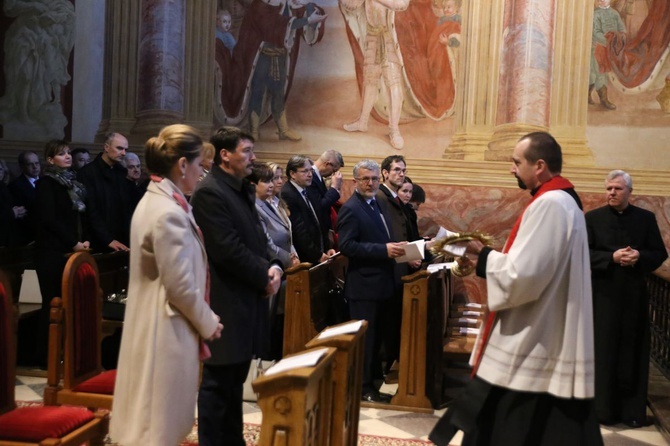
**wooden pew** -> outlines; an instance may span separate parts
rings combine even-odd
[[[266,374],[256,379],[252,384],[254,390],[259,394],[258,403],[262,411],[263,417],[258,446],[330,446],[330,429],[333,389],[333,366],[336,353],[336,348],[327,348],[325,354],[314,367],[301,367],[270,375]],[[289,356],[295,357],[313,350],[310,350]]]
[[[367,321],[350,321],[328,328],[320,333],[305,346],[309,349],[323,347],[332,347],[337,349],[333,374],[333,406],[330,439],[330,445],[347,446],[355,446],[358,441],[358,427],[360,411],[365,333],[367,329]],[[357,322],[361,323],[360,328],[355,332],[325,337],[329,332]]]
[[[472,351],[476,335],[465,328],[478,328],[483,317],[482,312],[463,304],[457,304],[453,302],[451,273],[446,269],[431,273],[423,270],[403,278],[404,285],[403,296],[403,311],[401,333],[401,347],[398,378],[398,390],[391,402],[391,408],[423,412],[432,412],[433,408],[443,407],[446,403],[444,394],[445,368],[451,360],[466,361]]]
[[[283,345],[283,356],[303,350],[306,343],[329,324],[341,322],[332,318],[332,298],[331,291],[337,280],[343,283],[344,272],[347,262],[346,257],[339,254],[324,262],[314,266],[308,263],[302,263],[286,271],[286,291]]]

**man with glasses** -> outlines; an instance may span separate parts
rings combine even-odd
[[[85,228],[88,235],[84,238],[91,241],[91,246],[94,252],[117,251],[128,251],[130,224],[133,208],[131,183],[126,180],[127,170],[122,164],[128,148],[128,140],[122,134],[115,132],[110,132],[106,136],[102,152],[91,162],[80,169],[77,173],[77,179],[86,186],[87,193],[86,200],[86,223]]]
[[[404,157],[399,155],[391,155],[382,160],[381,169],[383,183],[377,192],[376,197],[388,223],[392,229],[393,242],[408,242],[409,235],[408,231],[409,225],[404,205],[398,195],[398,191],[403,185],[407,169]],[[401,278],[409,273],[409,264],[414,268],[420,267],[420,260],[409,263],[395,263],[395,270],[394,295],[389,304],[388,319],[384,324],[385,364],[384,375],[388,375],[394,361],[399,359],[401,322],[402,316],[402,285]]]
[[[25,216],[27,223],[18,225],[18,242],[20,246],[26,245],[35,239],[35,235],[37,222],[35,218],[35,212],[34,207],[36,200],[36,192],[35,185],[39,178],[41,167],[38,155],[32,151],[24,151],[19,154],[18,161],[22,174],[14,180],[8,186],[13,199],[13,206],[22,206],[25,210]]]
[[[292,227],[293,242],[299,258],[303,261],[318,264],[328,259],[335,251],[331,249],[327,235],[322,232],[318,217],[322,211],[320,201],[311,194],[306,193],[308,188],[312,182],[313,178],[312,161],[304,155],[294,155],[288,161],[286,171],[289,180],[282,188],[281,196],[289,208]]]
[[[404,254],[403,243],[394,242],[393,233],[375,198],[379,187],[380,177],[380,169],[378,164],[371,160],[363,160],[356,164],[353,170],[355,192],[342,207],[338,216],[339,245],[342,253],[348,257],[349,262],[344,292],[349,304],[351,319],[364,319],[368,321],[368,327],[365,338],[362,389],[362,399],[371,402],[390,402],[390,396],[379,393],[378,388],[373,381],[375,374],[381,373],[381,362],[379,356],[381,344],[380,330],[383,326],[395,287],[394,258]]]
[[[333,228],[331,217],[331,209],[336,203],[340,197],[342,182],[342,176],[340,169],[345,166],[341,153],[335,150],[331,149],[324,152],[316,161],[312,167],[313,174],[311,183],[308,187],[308,194],[312,194],[312,199],[317,199],[320,203],[321,212],[317,215],[323,235],[330,241],[329,233]],[[329,177],[331,180],[330,187],[326,186],[325,181]]]

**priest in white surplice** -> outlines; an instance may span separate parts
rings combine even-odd
[[[580,201],[571,183],[561,176],[562,158],[560,146],[549,133],[535,132],[521,138],[514,149],[512,171],[521,188],[530,190],[532,199],[516,222],[502,252],[494,251],[477,241],[469,242],[466,251],[476,262],[477,275],[487,280],[489,314],[471,359],[474,377],[461,396],[454,401],[429,438],[438,445],[446,445],[458,429],[464,431],[463,445],[603,445],[593,405],[594,391],[594,358],[592,301],[587,233]]]

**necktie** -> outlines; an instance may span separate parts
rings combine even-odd
[[[402,207],[403,204],[399,196],[396,196],[395,199],[398,204]]]
[[[203,360],[207,359],[211,357],[211,352],[208,346],[201,337],[199,345],[199,359]],[[183,196],[176,192],[173,192],[173,197],[177,202],[184,210],[188,215],[189,211],[189,206]],[[207,304],[210,305],[210,277],[209,268],[207,265],[207,273],[205,293],[204,298]],[[204,239],[200,228],[196,226],[196,231],[199,238],[204,244]]]
[[[375,199],[372,199],[369,204],[378,220],[380,220],[388,236],[390,237],[390,233],[386,224],[385,220],[383,216],[379,210]]]
[[[307,190],[303,189],[301,193],[307,205],[311,211],[314,217],[316,224],[320,231],[320,225],[319,220],[311,203],[307,196]],[[319,237],[319,243],[321,251],[323,251],[324,244],[322,239],[323,238]]]

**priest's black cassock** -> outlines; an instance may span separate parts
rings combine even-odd
[[[608,205],[588,212],[586,218],[589,242],[594,305],[596,412],[600,422],[641,421],[646,419],[646,402],[648,382],[650,337],[648,313],[648,300],[645,281],[646,275],[660,266],[668,256],[653,212],[629,204],[621,213]],[[640,252],[639,258],[635,266],[622,266],[613,262],[613,252],[628,246]]]

